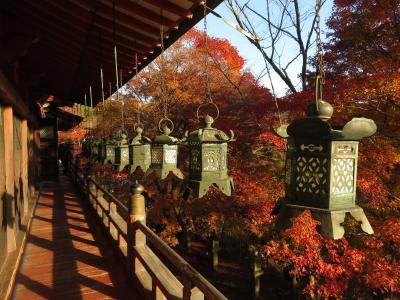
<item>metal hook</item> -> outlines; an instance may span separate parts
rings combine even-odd
[[[171,128],[167,127],[171,130],[172,133],[174,129],[174,124],[172,120],[167,117],[165,117],[161,119],[160,120],[158,124],[158,128],[161,133],[163,133],[161,126],[162,122],[167,121],[171,126]]]
[[[213,117],[215,121],[216,120],[219,118],[219,113],[220,113],[217,105],[213,102],[206,102],[208,103],[204,103],[198,106],[196,113],[196,117],[199,119],[200,119],[199,112],[201,108],[206,106],[209,105],[213,106],[215,108],[217,113],[215,117]]]

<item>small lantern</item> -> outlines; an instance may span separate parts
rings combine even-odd
[[[84,140],[82,142],[82,154],[85,156],[87,156],[88,151],[88,147],[87,140],[85,137]]]
[[[91,145],[91,149],[92,149],[91,153],[93,157],[98,157],[99,150],[98,152],[99,146],[99,140],[95,139],[93,139],[93,141]]]
[[[157,177],[164,180],[171,171],[177,178],[183,179],[183,174],[177,167],[178,146],[182,141],[169,135],[173,130],[173,124],[171,120],[167,118],[160,120],[159,129],[163,134],[156,136],[152,143],[151,148],[151,164],[148,170],[145,175],[146,176],[154,171]],[[164,121],[168,121],[172,126],[171,130],[166,124],[161,131],[160,124]]]
[[[151,162],[151,147],[150,145],[151,141],[148,137],[142,136],[143,128],[137,126],[136,131],[137,135],[133,138],[129,146],[129,157],[130,173],[133,173],[139,166],[143,172],[146,172],[150,166]]]
[[[110,139],[106,141],[104,146],[105,148],[105,156],[103,162],[103,164],[108,163],[114,164],[115,158],[115,149],[114,151],[115,145],[116,143],[114,139],[110,138],[112,139]]]
[[[211,116],[207,115],[205,118],[205,128],[194,131],[190,133],[187,141],[189,146],[190,155],[189,172],[189,186],[196,196],[200,198],[204,196],[212,185],[218,186],[218,187],[225,195],[230,196],[231,194],[231,189],[235,190],[232,178],[228,176],[227,159],[227,143],[234,140],[234,134],[231,130],[231,137],[228,137],[224,132],[212,127],[214,120]]]
[[[129,165],[129,147],[127,138],[127,134],[123,131],[120,134],[120,139],[117,143],[114,149],[115,151],[114,165],[115,169],[121,172],[125,167]]]
[[[357,221],[361,221],[361,228],[371,235],[373,231],[366,217],[362,208],[356,205],[356,183],[357,175],[358,143],[361,138],[373,135],[376,130],[376,125],[372,120],[364,119],[354,119],[346,124],[343,130],[333,130],[327,122],[333,113],[333,108],[329,103],[319,100],[317,111],[315,102],[309,106],[306,111],[307,118],[294,121],[287,128],[288,137],[286,160],[285,198],[279,222],[287,222],[292,215],[296,215],[305,209],[311,210],[313,216],[321,222],[321,233],[328,237],[335,239],[341,238],[344,233],[344,229],[341,225],[344,221],[346,213],[350,213]]]
[[[100,141],[99,139],[98,146],[98,156],[97,156],[99,161],[102,162],[103,162],[106,156],[106,148],[105,139],[101,139]]]

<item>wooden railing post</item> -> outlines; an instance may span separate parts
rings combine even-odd
[[[128,266],[130,274],[134,275],[135,267],[134,246],[141,246],[146,244],[146,236],[138,228],[134,228],[134,223],[138,221],[142,222],[144,225],[146,222],[145,203],[145,199],[142,193],[144,190],[143,186],[136,182],[131,188],[131,196],[129,200],[128,210],[127,229],[127,240],[128,262]]]
[[[218,271],[218,266],[219,262],[218,258],[218,254],[221,249],[219,240],[212,240],[212,250],[211,248],[213,258],[212,259],[212,266],[214,271]]]
[[[264,271],[263,271],[260,257],[257,250],[256,252],[255,250],[254,256],[254,260],[253,264],[254,270],[254,299],[258,299],[260,294],[260,277],[263,275]]]

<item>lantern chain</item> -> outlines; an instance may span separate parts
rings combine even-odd
[[[323,47],[321,39],[320,16],[320,12],[322,4],[321,5],[321,0],[316,0],[316,4],[315,8],[316,14],[316,24],[315,28],[316,36],[316,48],[317,53],[316,58],[317,69],[316,84],[316,107],[318,111],[318,101],[323,99],[322,98],[323,90],[323,86],[325,82],[325,76],[323,56]]]
[[[210,88],[210,84],[208,68],[209,44],[208,46],[208,33],[207,12],[207,2],[208,1],[204,0],[203,4],[204,10],[204,19],[203,17],[204,23],[204,29],[205,39],[204,44],[205,42],[204,51],[204,64],[205,72],[204,76],[205,82],[205,96],[206,102],[210,103],[213,102],[211,96]]]
[[[119,90],[120,86],[120,82],[118,81],[122,78],[119,78],[118,69],[117,51],[116,38],[116,9],[115,0],[112,2],[113,8],[113,29],[114,49],[115,71],[116,75],[116,86],[117,98],[117,102],[121,102],[121,129],[123,131],[125,131],[124,120],[124,107],[123,109],[124,104],[122,100],[120,100]]]
[[[135,77],[137,76],[138,72],[138,62],[137,49],[136,51],[137,47],[137,43],[135,39]],[[136,114],[137,112],[137,125],[139,126],[141,125],[140,114],[139,108],[138,107]]]
[[[161,55],[160,64],[161,84],[161,107],[164,119],[167,119],[168,112],[168,108],[167,105],[168,105],[165,93],[166,89],[166,83],[164,73],[164,54],[165,50],[164,43],[164,36],[163,15],[163,11],[164,10],[160,9],[161,20],[160,33],[160,41]]]

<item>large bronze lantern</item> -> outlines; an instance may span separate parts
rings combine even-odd
[[[291,216],[297,215],[306,209],[310,210],[315,218],[321,222],[321,233],[330,238],[337,239],[343,237],[344,229],[341,225],[344,221],[346,213],[350,213],[356,220],[361,222],[361,229],[367,233],[372,234],[373,230],[368,221],[362,208],[356,205],[356,190],[358,147],[359,140],[374,134],[377,128],[373,121],[365,118],[354,119],[347,123],[342,130],[333,130],[328,122],[333,112],[333,108],[329,103],[318,100],[318,110],[316,103],[310,104],[306,111],[307,117],[293,122],[287,127],[288,138],[286,160],[285,196],[277,223],[285,226]]]
[[[148,138],[142,135],[143,130],[144,129],[137,125],[136,130],[137,135],[133,138],[129,146],[129,157],[130,173],[133,173],[139,166],[143,172],[147,171],[151,164],[151,145],[150,147],[151,140]]]
[[[213,117],[207,115],[204,120],[205,122],[205,128],[194,131],[190,133],[187,141],[190,153],[189,170],[189,186],[195,196],[200,198],[204,196],[212,185],[217,186],[225,195],[230,196],[231,194],[231,189],[234,189],[233,180],[228,174],[227,161],[227,143],[234,140],[234,134],[232,130],[230,138],[222,131],[211,127],[214,121]]]
[[[157,173],[156,174],[157,178],[161,179],[165,179],[171,171],[177,178],[183,179],[183,175],[181,171],[177,168],[178,146],[182,141],[174,137],[171,137],[170,134],[173,131],[173,124],[171,120],[167,118],[165,118],[159,121],[159,129],[162,134],[155,137],[151,145],[151,164],[148,170],[145,175],[146,176],[153,172]],[[169,128],[166,124],[161,130],[160,126],[163,121],[169,122],[172,128]]]
[[[114,164],[115,169],[120,172],[121,171],[127,166],[129,165],[129,147],[127,137],[127,135],[125,131],[121,131],[120,136],[120,138],[117,142],[114,148],[115,151]]]

